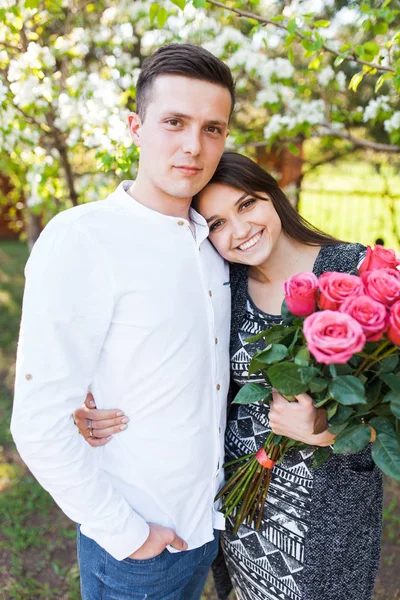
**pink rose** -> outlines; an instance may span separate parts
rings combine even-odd
[[[345,273],[333,272],[326,272],[321,275],[318,282],[320,290],[319,301],[319,305],[321,309],[338,310],[343,301],[349,297],[364,294],[364,287],[361,279],[357,276]]]
[[[400,346],[400,301],[397,301],[391,308],[389,318],[389,328],[387,333],[388,337],[394,345]]]
[[[342,364],[348,362],[352,355],[362,350],[366,341],[366,337],[360,324],[348,314],[329,310],[325,310],[320,312],[316,312],[305,319],[303,329],[304,335],[306,339],[308,348],[318,362],[328,364]]]
[[[360,324],[366,336],[367,341],[377,341],[381,338],[387,327],[387,318],[388,316],[386,307],[381,303],[366,295],[362,295],[355,297],[351,297],[344,301],[339,310],[341,312],[348,314]]]
[[[365,272],[360,275],[365,287],[366,293],[376,300],[384,304],[389,307],[398,300],[400,300],[400,273],[397,269],[383,268]]]
[[[284,282],[284,290],[286,302],[289,309],[292,314],[298,316],[308,316],[316,310],[317,301],[318,281],[317,277],[312,273],[302,273],[292,276],[288,281]]]
[[[380,245],[375,245],[374,250],[368,245],[366,256],[359,268],[358,273],[360,274],[364,272],[384,268],[396,268],[400,263],[400,262],[396,257],[394,250],[385,248]]]

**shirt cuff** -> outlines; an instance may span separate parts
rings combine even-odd
[[[92,538],[114,558],[119,561],[123,560],[131,555],[143,545],[149,536],[150,528],[146,521],[137,514],[133,513],[129,521],[120,533],[109,531],[107,535],[103,537],[98,535],[94,536],[95,533],[91,527],[85,527],[84,523],[81,526],[81,532],[88,537]]]

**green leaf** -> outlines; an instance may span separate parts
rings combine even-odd
[[[389,435],[395,435],[395,425],[390,419],[382,417],[374,417],[367,422],[374,428],[377,433],[385,433]]]
[[[387,33],[388,29],[388,25],[387,23],[382,21],[377,23],[373,26],[373,34],[376,35],[383,35]]]
[[[39,8],[40,1],[38,0],[25,0],[25,1],[24,5],[26,9],[35,9]]]
[[[263,338],[267,344],[276,342],[280,340],[282,336],[288,330],[282,325],[277,325],[265,330],[264,330],[255,335],[251,337],[246,339],[246,343],[253,343],[258,341]]]
[[[397,366],[399,361],[399,356],[398,354],[394,354],[385,358],[381,361],[381,364],[380,373],[384,374],[387,373],[393,373],[393,372]]]
[[[333,417],[329,420],[332,425],[340,425],[347,422],[351,415],[355,414],[354,413],[353,409],[350,407],[342,405],[339,405],[336,413],[334,417]]]
[[[357,91],[357,89],[363,78],[365,73],[361,72],[354,75],[353,75],[352,79],[351,79],[348,87],[355,92]]]
[[[157,3],[153,3],[150,7],[149,15],[150,17],[150,23],[153,24],[155,17],[156,17],[160,7],[159,6]]]
[[[365,448],[370,441],[371,435],[371,431],[367,425],[363,424],[356,424],[348,427],[342,432],[338,434],[335,440],[333,448],[335,454],[353,454],[359,452]]]
[[[311,70],[317,70],[319,69],[321,65],[322,57],[320,56],[316,56],[308,65],[308,69]]]
[[[346,406],[366,403],[365,392],[363,385],[357,378],[351,375],[345,375],[343,376],[338,376],[331,382],[330,389],[331,396],[341,404],[346,405]]]
[[[389,387],[389,388],[395,392],[400,393],[400,376],[392,374],[383,374],[379,376]]]
[[[330,25],[330,21],[328,20],[318,20],[313,23],[314,27],[320,28],[324,28],[329,26]]]
[[[313,379],[314,380],[310,382],[310,393],[313,394],[318,393],[322,391],[328,387],[329,382],[321,377],[318,377]]]
[[[272,344],[271,347],[256,354],[254,357],[257,361],[266,364],[271,364],[282,360],[288,356],[288,350],[286,346],[279,344]]]
[[[248,373],[249,376],[263,369],[264,365],[264,364],[258,361],[257,360],[255,357],[253,357],[250,362]]]
[[[232,404],[238,404],[245,405],[265,400],[270,397],[272,393],[271,389],[256,383],[248,383],[243,386],[238,393],[234,399]]]
[[[286,18],[282,15],[277,15],[279,16],[272,17],[269,19],[273,22],[280,22],[284,20]]]
[[[381,394],[382,382],[378,379],[376,379],[366,387],[366,397],[367,401],[366,404],[363,404],[356,406],[356,414],[360,416],[368,414],[381,400]]]
[[[353,369],[347,364],[337,364],[339,365],[335,365],[336,369],[336,372],[338,376],[344,375],[348,375],[353,373]]]
[[[308,366],[310,361],[310,353],[307,347],[303,345],[297,353],[294,359],[295,364],[299,365],[300,366]]]
[[[336,366],[334,364],[330,364],[329,367],[329,371],[333,379],[337,377],[337,373]]]
[[[287,29],[290,34],[294,34],[296,30],[296,18],[293,18],[289,20],[287,24]]]
[[[291,141],[288,145],[288,149],[291,154],[295,156],[298,156],[300,153],[300,151],[298,147],[292,142]]]
[[[383,433],[378,433],[376,441],[372,445],[372,457],[377,466],[388,476],[400,481],[400,445],[397,439],[393,436]]]
[[[400,419],[400,394],[396,394],[391,400],[390,404],[391,410],[394,416],[398,419]]]
[[[390,405],[386,404],[382,404],[375,407],[373,412],[378,416],[385,417],[391,417],[392,415]]]
[[[338,410],[341,405],[339,405],[339,404],[335,402],[331,404],[326,408],[326,413],[328,422],[334,417]]]
[[[317,376],[319,372],[317,368],[313,366],[299,366],[299,371],[301,378],[302,381],[309,384]]]
[[[193,0],[193,6],[196,8],[203,8],[205,4],[206,0]]]
[[[167,10],[164,7],[160,6],[156,16],[157,20],[157,23],[159,28],[163,28],[168,18],[169,14]]]
[[[339,66],[345,61],[348,54],[347,52],[343,52],[338,56],[336,58],[333,64],[334,64],[335,68]]]
[[[395,392],[391,390],[385,395],[383,399],[383,403],[389,403],[394,402],[395,404],[398,400],[398,398],[400,395],[398,392]]]
[[[313,461],[312,465],[315,469],[323,464],[330,458],[331,454],[330,449],[327,447],[319,447],[313,454]]]
[[[291,64],[292,63],[293,65],[294,59],[294,51],[292,47],[291,46],[288,50],[288,58]]]
[[[267,372],[269,381],[273,387],[275,387],[281,394],[289,396],[304,393],[308,388],[308,383],[303,383],[301,376],[300,368],[293,363],[285,362],[270,367]]]
[[[368,41],[363,45],[364,51],[372,57],[374,57],[378,54],[380,50],[379,46],[376,42]]]
[[[182,10],[185,8],[186,0],[170,0],[172,3]]]
[[[331,425],[328,427],[329,431],[332,435],[336,435],[342,433],[346,428],[349,424],[348,422],[340,424],[335,425]]]

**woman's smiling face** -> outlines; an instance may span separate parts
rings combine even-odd
[[[220,183],[213,183],[206,186],[200,194],[197,206],[198,210],[207,221],[210,229],[209,239],[222,257],[229,262],[240,263],[253,266],[261,265],[268,259],[276,245],[282,233],[281,221],[271,201],[265,193],[259,193],[260,199],[240,190]]]

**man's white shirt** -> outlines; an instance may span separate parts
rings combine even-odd
[[[80,206],[61,213],[50,222],[35,245],[26,268],[26,284],[17,360],[15,397],[11,428],[19,453],[44,488],[48,490],[65,513],[81,525],[81,530],[119,560],[133,553],[147,539],[150,522],[170,527],[194,549],[213,539],[213,528],[224,528],[224,520],[213,500],[223,480],[224,439],[229,372],[230,290],[229,269],[207,239],[208,228],[204,219],[191,209],[196,231],[194,236],[187,220],[163,215],[136,202],[126,191],[133,182],[124,182],[104,201]],[[98,408],[121,408],[130,419],[128,427],[102,448],[91,448],[78,433],[70,414],[82,403],[88,390],[92,391]]]

